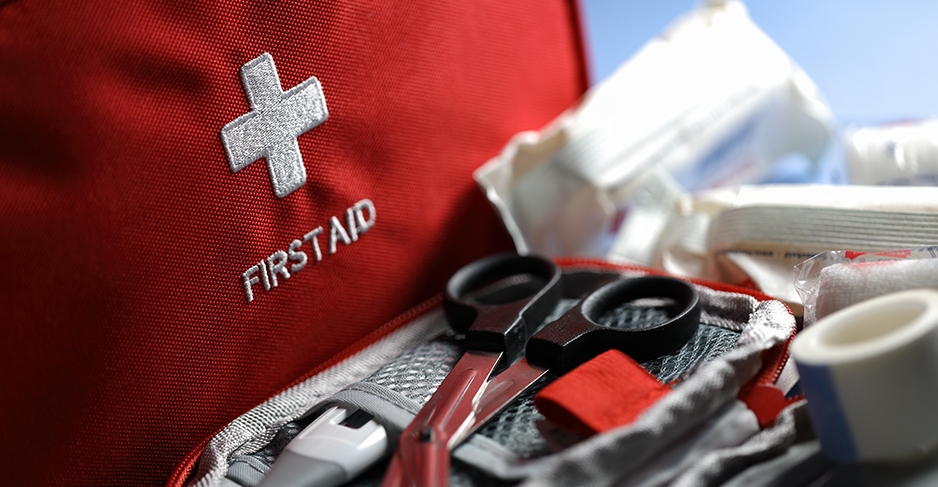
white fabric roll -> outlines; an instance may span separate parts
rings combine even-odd
[[[815,316],[817,320],[847,307],[875,297],[908,289],[927,288],[938,289],[938,259],[919,259],[917,260],[896,260],[875,262],[835,264],[822,269],[818,283],[818,296],[816,306]]]

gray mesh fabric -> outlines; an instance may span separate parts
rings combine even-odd
[[[640,363],[644,368],[654,375],[663,383],[668,383],[702,366],[732,349],[736,346],[739,336],[739,332],[722,328],[718,326],[700,324],[694,336],[677,352]]]
[[[392,333],[333,367],[277,395],[234,420],[210,441],[201,455],[198,472],[189,485],[195,487],[218,487],[225,476],[229,466],[237,457],[260,450],[271,441],[283,425],[300,417],[313,405],[335,393],[347,385],[363,379],[403,352],[443,334],[448,328],[441,309],[435,309],[422,315],[404,327]]]
[[[373,408],[361,407],[369,402],[378,404],[377,409],[389,410],[394,408],[395,412],[410,414],[404,422],[385,417],[385,424],[391,427],[389,434],[398,434],[417,411],[429,398],[455,363],[461,352],[459,345],[450,338],[438,338],[408,350],[384,365],[361,382],[353,384],[322,402],[314,410],[322,411],[327,404],[336,402],[353,405],[369,411]],[[298,421],[285,424],[269,444],[257,452],[240,456],[233,461],[225,476],[243,487],[256,487],[286,446],[317,415],[313,414]],[[387,398],[397,394],[403,395],[406,401],[395,401]],[[409,401],[414,405],[402,405],[397,403]]]
[[[832,462],[821,452],[819,440],[794,444],[782,454],[771,460],[757,464],[743,471],[722,485],[726,487],[779,487],[802,486],[810,485],[829,470]]]
[[[704,316],[700,325],[694,336],[679,351],[641,363],[643,367],[658,378],[662,383],[667,383],[725,353],[735,347],[739,336],[738,330],[729,329],[713,324],[706,324]],[[647,327],[670,319],[674,313],[671,302],[667,301],[645,299],[631,303],[627,303],[607,313],[598,322],[605,326],[622,329]]]
[[[664,383],[682,378],[674,392],[648,410],[633,425],[591,438],[554,455],[541,432],[545,426],[531,398],[551,377],[546,378],[475,434],[505,448],[489,448],[489,454],[502,452],[515,471],[536,472],[527,485],[613,485],[646,459],[732,400],[741,385],[758,371],[760,352],[787,339],[795,326],[789,312],[779,302],[760,303],[751,297],[697,286],[701,301],[701,325],[692,339],[679,351],[641,364]],[[447,330],[441,311],[437,309],[347,361],[252,410],[234,422],[213,439],[202,458],[200,471],[192,485],[218,486],[228,464],[242,460],[242,467],[253,464],[251,475],[264,469],[283,447],[284,438],[295,436],[296,426],[286,424],[327,403],[331,395],[357,381],[419,406],[428,400],[461,354],[460,345],[451,339],[430,340]],[[603,319],[605,324],[617,326],[641,326],[667,318],[667,303],[645,300],[623,306]],[[465,463],[458,458],[453,464],[452,485],[490,485],[498,475],[484,464]],[[709,469],[685,473],[679,477],[690,485],[707,485],[714,477]],[[355,481],[351,485],[378,485],[383,470],[379,465]],[[565,298],[546,321],[553,321],[578,301]],[[722,476],[736,467],[731,458],[723,463]],[[783,423],[778,438],[786,438]]]
[[[451,339],[440,339],[419,346],[406,352],[386,365],[382,367],[365,381],[388,388],[401,394],[421,404],[426,403],[463,353],[458,343]]]
[[[602,325],[612,328],[620,329],[641,328],[651,324],[667,321],[671,316],[669,312],[670,305],[670,301],[654,300],[648,300],[643,300],[624,304],[604,314],[598,321]]]
[[[791,313],[778,301],[758,302],[752,298],[742,299],[730,293],[713,291],[700,294],[703,300],[718,300],[705,306],[702,320],[715,317],[721,322],[733,314],[747,318],[734,328],[742,330],[735,348],[699,367],[668,394],[649,408],[631,424],[591,438],[558,454],[558,460],[528,479],[524,486],[614,486],[639,470],[643,464],[735,398],[741,387],[758,372],[761,366],[761,352],[784,343],[794,331],[795,325]],[[680,474],[681,481],[693,485],[707,485],[714,478],[707,469]],[[795,425],[781,421],[770,438],[788,438]],[[721,464],[722,476],[734,467],[730,459]],[[776,444],[765,437],[764,446],[771,447]],[[728,302],[718,302],[725,297]],[[751,451],[741,452],[751,456]]]
[[[546,440],[537,428],[537,422],[544,419],[534,405],[533,396],[555,377],[547,377],[533,387],[481,429],[478,433],[498,442],[522,458],[528,459],[542,456],[551,453]],[[665,384],[696,367],[700,366],[734,348],[740,333],[717,326],[701,324],[696,333],[683,348],[673,353],[640,364]],[[604,315],[600,320],[601,325],[617,328],[641,328],[665,321],[671,317],[669,302],[643,300],[637,303],[627,303]],[[544,322],[553,321],[578,302],[577,300],[564,300]]]
[[[546,440],[540,433],[535,422],[544,419],[534,406],[533,398],[553,377],[548,376],[535,384],[519,398],[499,413],[477,433],[493,440],[502,445],[515,454],[524,459],[539,457],[550,453],[550,448]]]

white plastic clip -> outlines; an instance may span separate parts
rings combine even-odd
[[[354,478],[386,454],[389,446],[385,428],[364,411],[347,409],[337,406],[328,410],[302,431],[285,449],[258,487],[330,487],[340,485]]]

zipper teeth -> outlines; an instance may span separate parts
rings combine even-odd
[[[431,308],[441,303],[444,296],[440,293],[410,309],[401,315],[386,323],[351,345],[342,351],[300,377],[290,384],[269,397],[268,400],[318,374],[327,369],[332,367],[356,354],[382,338],[424,314]]]
[[[792,404],[796,402],[798,402],[805,399],[805,395],[802,393],[796,395],[789,398],[786,398],[786,404]]]
[[[440,293],[421,303],[376,329],[341,352],[308,372],[290,384],[270,396],[262,403],[343,361],[397,329],[414,320],[442,302],[444,296]],[[663,271],[639,265],[610,263],[597,258],[573,257],[558,257],[553,260],[564,269],[582,266],[591,266],[603,269],[633,270],[655,275],[668,275]],[[167,487],[176,487],[181,485],[194,466],[194,459],[200,455],[209,441],[222,431],[226,425],[204,439],[184,457],[167,483]],[[679,278],[679,279],[716,290],[748,295],[760,301],[775,299],[753,290],[727,284],[694,278]],[[794,332],[787,342],[783,352],[769,381],[760,383],[775,383],[780,375],[790,355],[788,344],[793,337]]]
[[[780,356],[774,360],[778,363],[772,375],[761,380],[756,381],[761,384],[767,384],[772,385],[776,384],[778,379],[780,376],[790,357],[790,345],[791,341],[794,337],[794,331],[792,334],[784,344],[781,350]]]
[[[426,313],[430,309],[438,305],[443,300],[443,294],[439,293],[405,312],[397,317],[381,326],[335,355],[330,359],[319,365],[259,403],[263,403],[310,378],[338,364],[366,348],[392,332],[400,328]],[[178,465],[167,482],[166,487],[180,487],[192,471],[197,459],[211,440],[229,426],[226,424],[199,442],[193,449],[189,451]]]
[[[198,458],[203,452],[205,448],[212,439],[223,431],[227,425],[218,429],[213,433],[199,442],[193,449],[189,451],[175,469],[166,484],[166,487],[181,487],[188,477],[192,472]]]
[[[777,383],[778,378],[779,378],[782,371],[789,358],[789,355],[786,351],[781,358],[778,363],[778,367],[775,371],[771,379],[770,383]]]

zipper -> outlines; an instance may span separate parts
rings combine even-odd
[[[393,332],[405,326],[441,305],[443,296],[441,292],[379,327],[338,354],[307,372],[260,403],[261,404],[317,375],[349,358]],[[668,276],[664,271],[639,265],[612,263],[598,258],[582,257],[560,257],[552,259],[564,270],[578,270],[625,271],[639,272],[644,274]],[[211,440],[225,429],[227,424],[202,440],[188,453],[178,465],[167,482],[165,487],[183,487],[197,471],[195,468],[202,453]],[[774,366],[767,370],[764,364],[761,374],[741,390],[740,396],[752,389],[753,385],[774,385],[786,364],[789,357],[788,348],[795,332],[783,345],[766,351],[772,359],[763,362],[769,364],[774,362]],[[746,288],[702,279],[671,276],[693,284],[703,286],[714,290],[747,295],[761,302],[774,299],[760,292]]]
[[[263,404],[274,397],[353,356],[382,338],[414,321],[440,305],[442,301],[442,292],[421,303],[390,321],[384,324],[328,360],[317,366],[257,404]],[[196,472],[195,468],[202,453],[211,440],[229,426],[225,425],[198,443],[183,459],[174,470],[165,487],[183,487]]]

